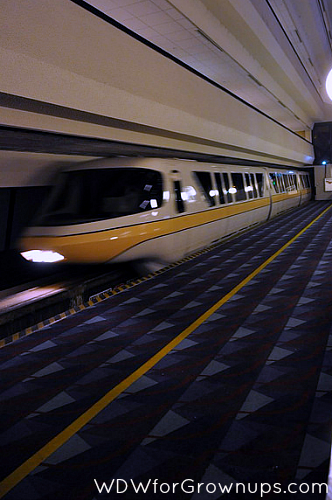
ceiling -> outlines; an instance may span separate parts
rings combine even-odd
[[[292,130],[302,133],[308,140],[314,123],[322,121],[332,121],[332,106],[325,89],[325,80],[328,72],[332,67],[332,1],[325,0],[87,0],[89,4],[171,55]]]

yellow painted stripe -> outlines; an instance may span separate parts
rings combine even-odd
[[[234,216],[245,212],[268,207],[270,203],[270,198],[260,198],[254,200],[211,208],[197,213],[188,213],[174,217],[161,219],[156,221],[152,220],[116,228],[74,235],[60,236],[32,236],[23,237],[20,242],[21,248],[27,250],[36,249],[51,249],[57,251],[69,260],[83,262],[91,260],[91,254],[96,262],[104,262],[143,242],[169,235]]]
[[[295,241],[328,211],[332,208],[332,203],[303,229],[284,245],[262,264],[251,273],[228,293],[224,296],[156,354],[111,390],[84,413],[27,460],[0,483],[0,499],[22,480],[32,471],[85,426],[90,421],[131,385],[152,368],[183,340],[188,336],[210,317],[216,311],[236,294]]]
[[[278,194],[272,195],[272,199],[274,203],[282,201],[287,201],[285,200],[291,199],[295,197],[299,197],[299,193],[280,193]]]

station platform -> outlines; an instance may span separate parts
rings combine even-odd
[[[278,217],[265,224],[170,268],[82,311],[0,349],[1,455],[0,497],[10,500],[50,500],[64,498],[84,500],[169,498],[190,499],[326,498],[331,448],[332,400],[332,203],[312,202],[306,206]]]

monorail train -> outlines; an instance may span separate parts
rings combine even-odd
[[[115,158],[89,161],[61,172],[45,208],[25,232],[20,241],[21,254],[28,260],[49,262],[64,261],[75,263],[101,263],[144,260],[163,265],[177,260],[231,234],[258,223],[265,221],[281,212],[309,201],[311,197],[309,174],[304,171],[292,171],[284,168],[252,167],[202,163],[188,160],[149,158]]]

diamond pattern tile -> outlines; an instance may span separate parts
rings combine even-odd
[[[331,444],[332,402],[332,210],[326,214],[251,281],[148,370],[121,391],[116,398],[46,457],[5,496],[10,500],[76,498],[82,500],[105,498],[141,499],[150,497],[143,492],[135,493],[131,482],[146,484],[158,477],[158,483],[181,483],[186,477],[198,482],[228,485],[237,483],[309,483],[327,481]],[[0,374],[2,479],[6,477],[37,451],[78,419],[105,395],[159,352],[275,251],[275,240],[279,248],[322,210],[324,203],[315,203],[278,218],[265,225],[109,299],[6,347],[0,351]],[[189,495],[179,490],[176,497],[159,492],[160,498],[223,498],[219,492]],[[128,491],[99,494],[95,482],[111,484],[112,479]],[[226,498],[255,498],[251,495],[243,497],[231,492]]]

